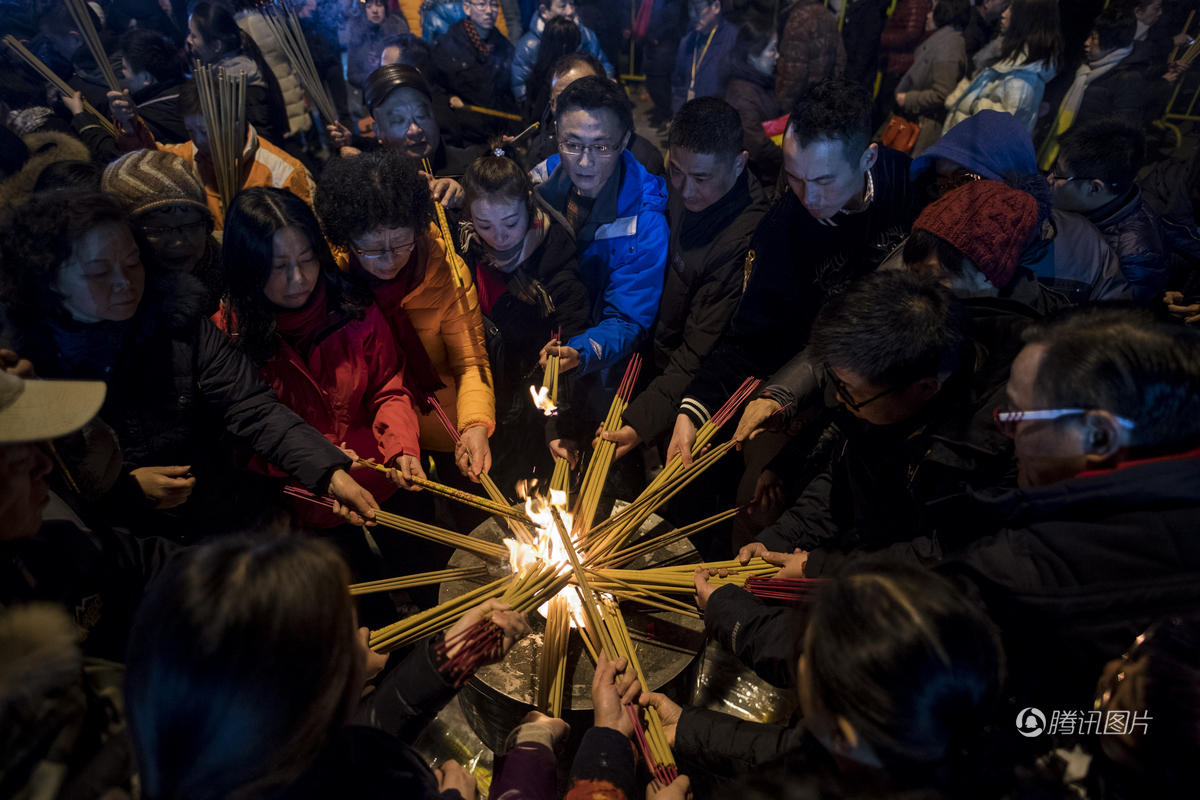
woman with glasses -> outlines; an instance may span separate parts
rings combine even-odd
[[[482,115],[463,108],[472,105],[510,112],[517,112],[517,104],[512,94],[511,75],[514,47],[495,27],[500,8],[498,0],[462,0],[465,17],[452,25],[437,41],[433,55],[433,64],[449,94],[450,106],[458,112],[464,139],[484,141],[492,134],[506,128],[504,120],[491,116]]]
[[[198,279],[207,291],[204,310],[207,315],[215,312],[226,289],[220,262],[220,246],[212,234],[214,223],[206,202],[205,191],[192,165],[179,156],[166,151],[138,150],[121,157],[107,166],[102,175],[100,189],[120,200],[128,215],[148,268],[152,271],[187,273]]]
[[[422,449],[432,455],[443,481],[449,481],[453,467],[475,480],[492,465],[488,440],[495,427],[495,397],[475,285],[456,254],[448,248],[432,218],[430,187],[401,151],[385,149],[350,158],[332,160],[319,179],[315,207],[330,243],[339,250],[339,265],[368,284],[405,357],[405,382],[421,410],[420,441]],[[455,443],[428,401],[434,396],[455,426],[461,440]]]
[[[420,462],[417,419],[413,401],[403,382],[404,353],[399,351],[388,323],[369,295],[339,271],[314,214],[305,202],[285,190],[261,187],[244,190],[235,197],[227,217],[223,263],[229,287],[228,302],[213,319],[258,366],[278,397],[331,441],[365,459],[393,468],[387,475],[368,469],[356,470],[356,477],[381,502],[386,501],[398,485],[408,488],[411,476],[424,477]],[[312,524],[330,527],[341,521],[314,506],[315,512],[304,516]]]

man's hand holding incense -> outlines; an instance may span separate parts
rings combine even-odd
[[[70,111],[72,115],[77,115],[83,113],[84,108],[82,94],[78,90],[68,95],[60,95],[63,105]]]
[[[630,738],[633,734],[633,722],[624,706],[637,702],[641,691],[641,687],[633,670],[627,670],[627,659],[610,660],[601,652],[594,674],[592,688],[595,727],[611,728]]]
[[[768,551],[761,556],[765,562],[782,567],[772,578],[786,579],[805,578],[805,569],[809,553],[797,547],[791,554]]]
[[[461,184],[450,178],[436,178],[428,175],[431,195],[433,199],[447,209],[456,210],[462,208],[465,201],[465,192]]]
[[[553,339],[542,348],[539,354],[539,367],[545,368],[549,356],[556,354],[559,358],[559,374],[565,373],[578,367],[580,363],[578,351],[571,347],[559,344],[557,340]]]
[[[668,745],[674,748],[675,742],[676,728],[682,713],[682,708],[664,695],[660,693],[643,692],[640,696],[638,703],[643,707],[652,707],[656,709],[662,722]]]
[[[380,507],[373,496],[359,484],[343,469],[337,469],[329,480],[328,493],[334,498],[333,513],[344,518],[354,526],[375,525],[375,513]]]
[[[708,579],[718,574],[718,570],[708,570],[702,567],[697,567],[694,574],[694,579],[696,590],[695,598],[698,607],[702,612],[706,610],[707,603],[711,595],[718,587],[712,585]],[[726,577],[728,573],[727,569],[719,571],[721,577]]]
[[[682,466],[688,467],[692,466],[692,448],[697,437],[697,429],[689,416],[685,414],[678,414],[676,422],[666,454],[666,461],[668,465],[676,454],[679,454]]]
[[[353,135],[350,129],[340,121],[334,121],[333,123],[326,126],[327,133],[334,148],[338,149],[351,146]]]
[[[419,491],[420,487],[412,483],[413,477],[424,479],[426,476],[421,465],[419,457],[406,454],[402,454],[393,461],[392,467],[386,475],[398,486],[409,491]]]
[[[692,796],[689,777],[680,774],[666,787],[659,783],[657,779],[647,785],[646,800],[689,800]]]
[[[130,474],[135,480],[148,501],[152,503],[155,509],[162,510],[178,507],[187,501],[195,486],[196,480],[190,473],[190,466],[166,466],[164,467],[145,467],[132,470]]]
[[[523,615],[516,612],[506,603],[496,598],[492,598],[471,609],[448,630],[445,638],[448,643],[452,643],[446,654],[448,658],[453,658],[461,647],[462,642],[454,643],[455,638],[461,638],[461,634],[490,616],[491,621],[501,628],[503,635],[500,652],[496,661],[502,660],[515,643],[532,631]]]
[[[758,398],[751,401],[743,410],[733,437],[736,449],[741,450],[746,442],[754,438],[765,429],[766,424],[782,407],[780,403],[769,398]]]
[[[553,458],[557,459],[561,458],[567,461],[572,470],[577,466],[579,459],[579,449],[578,445],[575,441],[568,439],[557,438],[552,440],[548,444],[549,450]]]
[[[492,465],[492,459],[486,426],[476,425],[468,428],[461,433],[460,440],[455,447],[455,453],[456,463],[461,473],[475,483],[479,483],[479,475],[483,472],[489,472]]]
[[[127,129],[132,128],[137,112],[137,108],[128,89],[124,89],[120,92],[110,91],[106,95],[109,105],[109,109],[113,119]]]
[[[742,547],[739,551],[736,558],[740,564],[745,565],[753,558],[758,557],[764,557],[769,551],[765,544],[755,541]]]
[[[602,427],[596,431],[600,439],[613,442],[617,445],[614,455],[618,460],[641,443],[642,439],[635,429],[629,425],[624,425],[615,431],[603,432]]]
[[[457,790],[464,800],[475,800],[478,796],[478,788],[476,780],[472,774],[457,762],[452,760],[446,762],[443,766],[434,770],[437,785],[438,793],[442,794],[450,790]]]

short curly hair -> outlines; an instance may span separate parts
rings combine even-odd
[[[320,176],[314,202],[314,206],[328,240],[337,247],[349,249],[354,239],[379,228],[412,227],[418,232],[431,220],[432,210],[428,181],[418,173],[410,158],[397,151],[385,148],[351,157],[331,159]]]
[[[128,224],[128,218],[119,203],[110,196],[99,192],[76,189],[58,189],[35,194],[13,213],[0,236],[0,252],[4,266],[0,273],[0,299],[12,315],[19,316],[27,312],[37,316],[46,316],[48,309],[58,306],[57,296],[52,291],[60,267],[70,258],[74,243],[94,228],[109,223]]]

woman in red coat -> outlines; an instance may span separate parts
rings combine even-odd
[[[394,469],[386,475],[372,470],[356,470],[355,477],[382,502],[414,476],[425,477],[420,464],[417,417],[411,397],[403,384],[403,359],[388,324],[365,290],[359,289],[338,270],[312,210],[303,200],[283,189],[259,187],[243,190],[234,198],[226,218],[223,259],[230,297],[214,319],[257,364],[281,400],[334,443]]]

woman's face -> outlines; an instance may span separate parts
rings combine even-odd
[[[414,228],[409,227],[376,228],[353,239],[353,249],[363,269],[376,279],[385,281],[395,279],[408,262],[416,245]]]
[[[752,55],[749,59],[750,64],[760,73],[766,75],[773,75],[779,56],[777,36],[772,36],[770,40],[761,52],[756,55]]]
[[[935,2],[927,13],[924,27],[926,32],[932,32],[936,30],[936,23],[934,19],[934,8],[936,8],[937,3]]]
[[[476,231],[488,246],[497,251],[505,251],[515,246],[523,240],[529,226],[528,199],[493,195],[479,198],[470,204],[470,213]]]
[[[203,256],[208,242],[208,221],[205,214],[191,205],[176,205],[155,209],[138,216],[134,223],[149,247],[152,257],[152,266],[170,271],[192,272]]]
[[[64,309],[78,322],[124,321],[134,317],[144,291],[145,274],[138,249],[128,225],[117,222],[108,222],[93,228],[75,242],[70,256],[59,269],[54,288],[60,297]]]
[[[197,59],[206,64],[212,61],[221,54],[213,52],[213,48],[206,42],[194,18],[189,18],[188,27],[188,34],[185,41],[186,48],[191,58]]]
[[[308,236],[297,226],[289,226],[275,233],[273,240],[273,260],[263,292],[268,301],[281,308],[296,309],[305,305],[316,286],[320,271],[319,261]]]
[[[1001,14],[1000,21],[1001,19],[1000,29],[1001,33],[1007,32],[1008,29],[1011,23],[1012,11],[1011,5],[1007,6]]]

